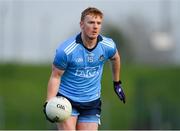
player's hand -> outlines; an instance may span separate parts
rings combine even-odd
[[[47,102],[45,102],[45,104],[43,106],[43,111],[45,115],[46,119],[52,123],[56,122],[54,121],[49,118],[48,117],[46,113],[46,108]]]
[[[121,81],[116,82],[114,81],[113,80],[114,90],[118,96],[121,101],[123,101],[124,105],[126,101],[125,95],[122,88]]]

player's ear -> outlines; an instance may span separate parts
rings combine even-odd
[[[82,30],[84,26],[84,22],[82,21],[80,21],[80,27]]]

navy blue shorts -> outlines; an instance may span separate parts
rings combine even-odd
[[[100,98],[96,100],[89,102],[75,102],[65,96],[63,97],[67,98],[71,103],[72,107],[72,116],[77,116],[78,118],[78,122],[94,122],[100,124],[100,120],[101,108],[101,102]],[[57,96],[63,96],[62,94],[58,93]]]

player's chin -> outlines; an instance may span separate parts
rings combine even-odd
[[[94,35],[90,35],[89,38],[92,40],[97,38],[98,36],[98,34],[92,34]]]

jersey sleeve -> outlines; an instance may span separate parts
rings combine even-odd
[[[56,52],[53,63],[57,68],[64,70],[67,68],[67,57],[64,51],[60,49],[56,49]]]
[[[110,49],[108,54],[109,54],[108,58],[112,58],[115,54],[117,50],[116,45],[113,40],[112,42],[113,48]]]
[[[107,60],[108,59],[112,58],[115,54],[117,49],[116,46],[115,42],[111,39],[107,39],[109,40],[104,40],[103,43],[105,45],[106,55]]]

